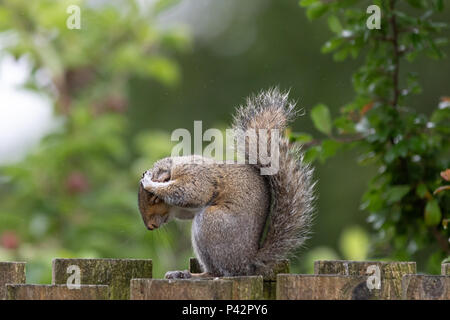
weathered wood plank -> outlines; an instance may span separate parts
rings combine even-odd
[[[377,293],[373,290],[369,290],[366,282],[368,277],[358,276],[334,275],[325,275],[279,274],[277,278],[277,287],[276,291],[278,300],[366,300],[377,299]]]
[[[450,263],[443,263],[441,266],[441,275],[445,275],[450,276]]]
[[[406,300],[450,300],[450,276],[428,275],[411,275],[413,274],[403,276],[402,287],[402,298]]]
[[[233,286],[232,299],[235,300],[259,300],[263,299],[263,276],[240,276],[238,277],[223,277],[222,280],[228,280],[233,282]]]
[[[381,299],[385,299],[394,300],[401,299],[402,295],[402,279],[403,275],[416,273],[416,262],[394,262],[372,261],[357,261],[335,260],[324,260],[322,261],[315,261],[314,268],[316,274],[333,274],[353,276],[373,276],[373,281],[375,276],[379,276],[380,282],[380,289],[372,289],[380,292],[376,295]],[[376,270],[379,270],[378,275]]]
[[[178,279],[174,280],[156,279],[132,279],[130,289],[130,299],[133,300],[231,300],[233,297],[233,282],[216,278],[213,280],[196,280]]]
[[[264,281],[263,284],[263,298],[266,300],[276,300],[276,294],[277,282],[275,281]]]
[[[130,259],[54,259],[52,271],[52,284],[66,284],[68,279],[71,275],[67,270],[69,266],[74,265],[80,268],[81,284],[86,285],[109,285],[110,299],[129,299],[130,289],[130,280],[134,278],[152,278],[152,260]]]
[[[6,284],[21,284],[26,282],[25,267],[25,262],[0,262],[0,300],[6,299]]]
[[[279,260],[275,265],[273,269],[272,274],[266,275],[264,277],[264,281],[276,281],[276,275],[280,273],[289,273],[290,271],[289,260],[287,259],[282,259],[284,260]],[[200,264],[196,258],[191,257],[189,261],[189,271],[192,273],[199,273],[203,272],[201,268]]]
[[[278,260],[278,263],[274,266],[273,271],[271,274],[264,275],[263,280],[263,299],[276,299],[276,278],[277,274],[282,273],[290,273],[290,267],[288,259]],[[191,257],[189,263],[189,271],[192,273],[199,273],[203,272],[199,263],[196,258]]]
[[[65,285],[42,285],[22,284],[6,285],[6,287],[8,300],[105,300],[109,299],[109,293],[108,286],[104,285],[80,285],[79,289],[70,289]]]
[[[278,260],[278,261],[274,266],[271,274],[264,276],[264,281],[277,281],[277,275],[280,274],[285,274],[290,273],[290,264],[288,259],[281,259],[283,260]]]
[[[395,262],[373,261],[359,261],[337,260],[320,260],[314,262],[314,268],[315,274],[333,274],[350,275],[367,276],[368,267],[374,265],[380,267],[381,276],[384,278],[400,278],[405,274],[412,274],[416,273],[416,262]]]
[[[290,264],[288,259],[283,259],[285,260],[279,260],[275,265],[273,269],[272,273],[264,276],[263,291],[263,293],[264,299],[269,300],[275,300],[276,298],[276,285],[277,275],[280,274],[286,274],[290,273]]]

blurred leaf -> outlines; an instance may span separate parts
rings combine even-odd
[[[314,162],[319,155],[320,155],[321,147],[319,146],[314,146],[310,148],[304,153],[304,160],[306,163],[310,163]]]
[[[328,53],[333,51],[340,47],[344,42],[344,39],[342,38],[335,38],[333,39],[328,41],[322,46],[321,51],[323,53]]]
[[[346,59],[350,51],[350,49],[346,47],[344,48],[343,48],[333,54],[333,59],[336,61],[342,61]]]
[[[299,3],[299,5],[303,7],[307,7],[321,0],[300,0]]]
[[[328,18],[328,25],[331,31],[337,34],[340,34],[342,31],[342,26],[338,18],[334,15],[330,15]]]
[[[294,133],[290,135],[294,141],[298,143],[303,144],[310,142],[314,139],[313,138],[312,136],[308,134],[302,133],[296,134]]]
[[[344,116],[342,117],[336,118],[334,121],[334,126],[338,129],[340,133],[355,133],[355,123],[350,119]]]
[[[391,204],[401,200],[410,190],[410,186],[408,185],[399,185],[391,187],[386,191],[385,196],[386,194],[386,200],[388,204]]]
[[[425,224],[428,226],[435,226],[439,224],[441,220],[442,216],[440,208],[436,199],[432,199],[427,202],[424,215],[425,217]]]
[[[332,126],[331,118],[329,110],[327,106],[323,104],[319,104],[314,107],[311,112],[311,117],[316,128],[317,129],[323,133],[329,135],[331,134]]]
[[[407,0],[408,3],[412,6],[416,8],[424,8],[425,5],[424,0]]]
[[[322,143],[321,161],[324,161],[330,157],[334,156],[339,149],[342,145],[342,144],[334,140],[328,139],[326,141],[325,139]]]
[[[162,57],[156,57],[148,60],[146,65],[143,70],[148,72],[148,74],[153,76],[159,80],[163,83],[167,85],[174,85],[179,79],[179,73],[177,65],[172,61],[166,58]]]
[[[329,6],[321,2],[314,2],[310,4],[307,9],[307,17],[311,20],[317,19],[318,18],[325,14],[328,10]]]
[[[417,195],[421,198],[425,198],[425,197],[428,192],[426,185],[423,183],[421,183],[417,186],[416,191]]]

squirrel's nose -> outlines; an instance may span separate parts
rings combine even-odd
[[[158,228],[159,226],[153,223],[152,223],[148,225],[147,224],[147,229],[149,230],[153,230]]]

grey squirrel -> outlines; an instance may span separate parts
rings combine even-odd
[[[282,135],[288,124],[296,115],[295,105],[288,100],[288,94],[274,88],[247,99],[247,105],[238,108],[234,117],[233,130],[243,135],[250,130],[278,129],[279,157],[278,173],[271,175],[260,175],[260,169],[264,166],[259,159],[256,164],[228,164],[200,156],[185,156],[164,158],[156,162],[152,169],[146,171],[141,179],[138,199],[139,209],[145,224],[149,230],[156,229],[173,218],[192,219],[192,243],[195,254],[204,272],[200,274],[192,274],[187,271],[173,271],[166,273],[165,278],[179,278],[253,275],[257,274],[269,275],[277,259],[284,259],[308,238],[313,215],[314,187],[311,168],[302,162],[303,156],[298,146],[293,145]],[[236,151],[248,159],[248,147]]]

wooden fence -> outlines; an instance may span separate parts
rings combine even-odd
[[[290,274],[288,260],[280,261],[274,269],[273,276],[265,278],[258,276],[227,277],[198,280],[169,280],[152,278],[152,260],[128,259],[54,259],[52,267],[52,284],[44,285],[26,284],[25,269],[25,262],[0,262],[0,299],[16,300],[39,299],[81,299],[90,300],[121,299],[144,300],[174,299],[179,300],[191,299],[212,300],[216,299],[235,300],[290,299],[290,300],[331,299],[348,300],[355,299],[425,299],[429,300],[440,299],[450,300],[450,263],[443,264],[441,275],[432,275],[416,274],[416,262],[345,261],[315,261],[314,274]],[[200,272],[196,259],[191,258],[189,268],[191,272]]]

